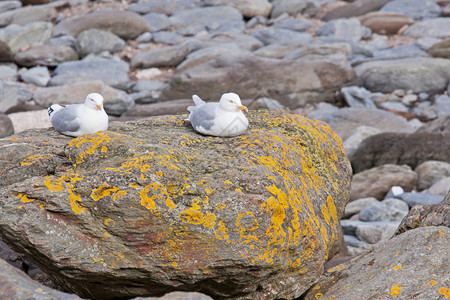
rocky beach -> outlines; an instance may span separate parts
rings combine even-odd
[[[0,294],[10,299],[338,299],[408,299],[450,299],[449,255],[450,187],[450,0],[169,0],[99,1],[77,0],[0,0],[0,163]],[[194,93],[206,101],[217,101],[224,92],[236,92],[248,108],[249,130],[240,137],[216,138],[196,134],[185,120]],[[46,109],[54,103],[65,104],[82,103],[88,93],[101,93],[110,124],[108,131],[71,139],[52,130]]]

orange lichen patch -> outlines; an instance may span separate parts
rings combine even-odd
[[[318,299],[324,296],[323,295],[322,293],[317,293],[316,295],[315,293],[315,298]]]
[[[19,194],[14,197],[16,197],[20,199],[22,201],[20,202],[26,203],[34,201],[36,199],[28,198],[29,197],[25,194],[19,193]]]
[[[68,189],[69,195],[69,199],[72,211],[76,213],[76,214],[80,214],[85,211],[85,208],[81,206],[82,205],[78,202],[81,202],[81,197],[72,190],[70,189]]]
[[[115,221],[113,219],[109,218],[108,218],[104,220],[104,224],[109,227],[114,227],[115,225]]]
[[[334,267],[327,270],[328,273],[330,273],[344,269],[345,266],[343,264],[339,264],[341,265],[338,265]]]
[[[402,266],[400,265],[397,266],[396,267],[395,265],[394,270],[398,270],[402,268]]]
[[[387,293],[389,294],[394,298],[395,298],[399,295],[400,295],[402,287],[398,285],[394,285],[391,289],[391,291]]]
[[[34,155],[36,156],[31,156],[23,160],[21,163],[22,166],[27,165],[32,165],[36,160],[50,158],[48,157],[52,157],[52,155]]]
[[[445,287],[442,287],[438,290],[439,294],[440,294],[444,296],[446,300],[447,299],[450,299],[450,289]]]
[[[119,190],[119,188],[117,187],[112,187],[105,183],[104,183],[97,188],[92,190],[91,197],[94,201],[98,201],[102,198],[108,196],[109,196],[113,193]]]
[[[127,191],[121,190],[120,190],[115,193],[114,194],[112,200],[115,201],[120,199],[127,195]]]
[[[46,180],[44,182],[49,191],[54,192],[62,191],[64,188],[64,186],[61,180],[62,179],[54,179],[54,176],[47,176]]]
[[[438,284],[438,282],[434,280],[429,280],[425,283],[428,285],[432,288],[436,285]]]

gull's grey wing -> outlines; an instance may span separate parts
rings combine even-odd
[[[53,116],[51,122],[55,130],[59,132],[73,132],[77,131],[80,127],[79,119],[76,113],[77,109],[76,105],[70,105],[56,112]]]
[[[192,111],[189,117],[189,119],[192,125],[196,130],[200,127],[201,127],[206,130],[208,130],[214,125],[215,113],[218,103],[207,103],[197,107],[194,111]]]

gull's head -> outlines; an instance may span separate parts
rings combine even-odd
[[[103,103],[104,99],[101,94],[95,93],[91,93],[87,95],[85,102],[89,107],[94,108],[96,107],[98,110],[102,110],[103,108]]]
[[[242,105],[240,97],[235,93],[226,93],[224,94],[223,94],[220,100],[220,105],[222,109],[229,111],[236,111],[241,110],[248,113],[248,109],[244,106]]]

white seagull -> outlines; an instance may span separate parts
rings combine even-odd
[[[192,96],[195,106],[190,106],[187,108],[190,113],[187,120],[190,121],[194,130],[205,135],[224,137],[230,137],[239,135],[245,132],[248,127],[248,121],[243,112],[248,112],[247,108],[242,105],[240,97],[234,93],[224,93],[219,102],[211,102],[207,103],[201,99],[196,95]]]
[[[103,107],[103,97],[97,93],[88,94],[84,103],[68,105],[64,107],[58,104],[51,105],[48,109],[49,119],[54,129],[62,134],[75,137],[86,134],[91,134],[100,131],[108,129],[108,116]]]

